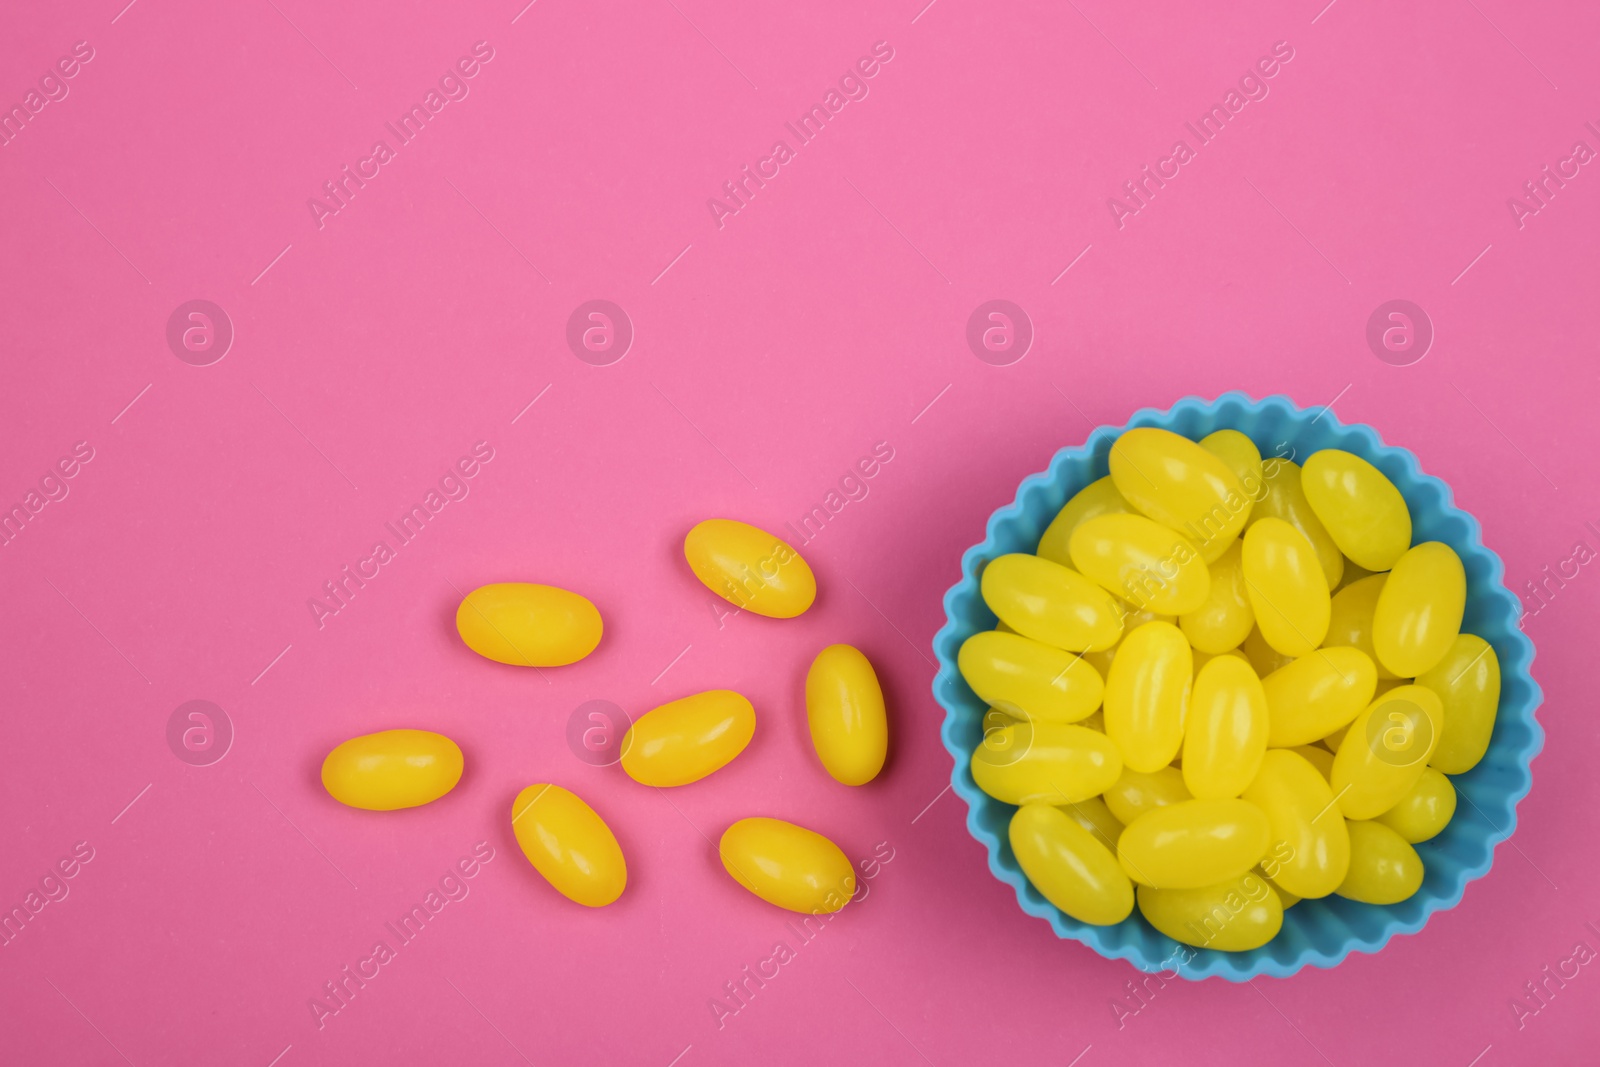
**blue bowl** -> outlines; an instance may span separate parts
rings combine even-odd
[[[1047,470],[1024,479],[1013,502],[989,516],[986,539],[963,554],[961,581],[944,595],[946,621],[932,642],[940,665],[932,690],[946,714],[941,737],[954,762],[952,786],[968,805],[968,830],[987,848],[991,872],[1015,888],[1022,911],[1047,920],[1059,937],[1077,940],[1105,957],[1125,959],[1145,971],[1175,971],[1187,980],[1215,976],[1242,982],[1258,975],[1288,977],[1308,965],[1332,967],[1354,951],[1376,952],[1398,933],[1416,933],[1433,913],[1459,903],[1467,883],[1490,870],[1495,845],[1509,837],[1516,824],[1515,806],[1531,787],[1530,762],[1543,746],[1543,732],[1534,715],[1543,695],[1529,673],[1535,650],[1519,626],[1518,598],[1504,587],[1502,561],[1482,544],[1478,521],[1453,505],[1448,485],[1422,472],[1410,451],[1384,444],[1371,427],[1342,425],[1327,408],[1302,409],[1281,395],[1258,401],[1232,391],[1210,403],[1190,396],[1166,411],[1142,408],[1122,428],[1097,427],[1084,445],[1058,450]],[[1462,558],[1469,588],[1462,630],[1482,636],[1496,650],[1502,673],[1501,701],[1491,743],[1483,760],[1468,773],[1451,777],[1460,799],[1455,817],[1438,837],[1416,846],[1427,870],[1420,890],[1406,901],[1390,906],[1367,905],[1335,896],[1301,902],[1287,912],[1281,933],[1260,949],[1235,953],[1185,947],[1150,926],[1138,911],[1114,926],[1085,925],[1052,905],[1027,881],[1009,845],[1007,829],[1015,807],[989,797],[975,785],[969,761],[981,737],[985,705],[970,689],[955,666],[958,649],[970,635],[993,628],[998,621],[980,596],[979,579],[986,562],[1005,553],[1034,551],[1041,534],[1066,501],[1092,481],[1107,474],[1110,446],[1123,431],[1137,427],[1160,427],[1194,439],[1227,427],[1250,435],[1264,455],[1302,461],[1317,449],[1340,448],[1369,460],[1399,488],[1411,510],[1415,542],[1435,540],[1449,544]]]

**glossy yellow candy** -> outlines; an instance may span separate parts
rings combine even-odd
[[[627,880],[626,864],[618,841],[604,820],[582,799],[558,785],[537,783],[521,791],[512,805],[512,827],[519,846],[534,867],[558,892],[577,903],[597,908],[614,902],[623,893]]]
[[[1285,749],[1300,755],[1313,765],[1324,779],[1331,782],[1333,760],[1334,758],[1332,751],[1319,745],[1300,745]]]
[[[1209,567],[1210,582],[1207,599],[1199,608],[1180,617],[1179,626],[1196,651],[1218,654],[1237,648],[1248,635],[1256,621],[1242,569],[1242,544],[1236,541]]]
[[[656,787],[678,786],[698,781],[731,762],[751,742],[757,722],[750,700],[731,690],[710,690],[675,700],[652,709],[632,724],[621,744],[621,763],[625,772],[637,782]]]
[[[1270,723],[1268,745],[1276,749],[1306,744],[1327,736],[1351,722],[1374,698],[1377,679],[1374,661],[1359,649],[1347,647],[1330,647],[1312,651],[1268,675],[1262,682],[1268,705]]]
[[[888,727],[884,696],[876,675],[865,655],[851,645],[835,644],[821,650],[808,671],[805,692],[808,724],[812,743],[825,769],[835,780],[847,785],[861,785],[874,779],[882,768],[887,754]]]
[[[1258,626],[1252,629],[1239,648],[1244,653],[1260,677],[1265,678],[1282,667],[1293,661],[1295,657],[1287,656],[1268,645]]]
[[[1301,657],[1322,644],[1329,625],[1331,602],[1328,585],[1311,543],[1295,528],[1281,519],[1265,518],[1251,525],[1243,540],[1242,561],[1243,573],[1257,625],[1269,646],[1286,655]]]
[[[1411,545],[1412,523],[1406,503],[1395,485],[1373,465],[1352,453],[1327,448],[1308,457],[1301,472],[1302,487],[1308,503],[1343,554],[1370,572],[1388,571]]]
[[[411,729],[393,729],[352,738],[335,747],[324,760],[320,778],[329,795],[347,806],[368,810],[385,811],[418,806],[437,800],[452,790],[462,776],[464,765],[462,750],[449,738],[434,732]]]
[[[1100,674],[1077,654],[1054,648],[1020,635],[988,631],[975,634],[964,642],[957,655],[959,672],[981,700],[1016,717],[1035,721],[1066,723],[1081,720],[1096,710],[1102,701],[1104,685]]]
[[[722,835],[719,851],[724,868],[739,884],[763,900],[781,908],[805,914],[825,914],[840,911],[855,893],[856,879],[851,862],[830,839],[795,824],[777,819],[757,817],[737,821]]]
[[[1133,606],[1162,614],[1177,615],[1197,609],[1204,603],[1209,591],[1209,573],[1195,546],[1175,531],[1141,514],[1107,514],[1081,522],[1072,535],[1069,548],[1075,569]]]
[[[1220,656],[1210,661],[1195,678],[1182,748],[1182,774],[1186,785],[1195,798],[1219,799],[1239,796],[1256,776],[1267,747],[1269,713],[1266,698],[1260,681],[1248,663],[1230,656]]]
[[[1347,819],[1371,819],[1394,806],[1415,786],[1436,746],[1442,720],[1442,709],[1438,696],[1425,687],[1411,685],[1395,688],[1377,699],[1354,720],[1335,757],[1331,784]]]
[[[1301,467],[1286,459],[1271,458],[1264,460],[1263,469],[1266,491],[1251,512],[1250,525],[1269,517],[1281,519],[1298,529],[1314,547],[1330,590],[1338,586],[1342,577],[1344,558],[1337,545],[1312,510],[1303,492]]]
[[[585,658],[600,643],[603,627],[601,616],[591,601],[580,595],[554,586],[525,583],[499,583],[479,587],[467,595],[458,606],[455,625],[463,641],[476,653],[503,664],[542,667],[566,665]]]
[[[693,527],[684,540],[684,554],[693,572],[708,589],[736,606],[767,617],[791,619],[803,613],[812,605],[817,592],[814,574],[803,558],[788,543],[752,525],[729,519],[709,519]]]
[[[1266,753],[1259,773],[1242,796],[1265,812],[1270,827],[1272,863],[1266,868],[1277,885],[1302,898],[1321,898],[1335,891],[1345,879],[1349,866],[1350,846],[1344,818],[1328,781],[1310,761],[1295,752],[1275,749]]]
[[[1283,907],[1280,898],[1263,877],[1249,870],[1241,875],[1219,884],[1195,889],[1157,889],[1142,885],[1137,888],[1136,900],[1142,915],[1160,932],[1183,944],[1223,951],[1247,951],[1264,945],[1278,933],[1283,923]]]
[[[1413,844],[1431,839],[1443,830],[1455,813],[1457,802],[1456,790],[1446,775],[1430,767],[1424,770],[1416,785],[1392,808],[1377,817],[1375,821],[1387,826],[1395,831],[1406,841]]]
[[[1105,792],[1122,773],[1122,757],[1107,735],[1075,725],[1025,722],[986,731],[984,740],[975,749],[969,766],[976,785],[987,794],[1006,803],[1019,805],[1032,802],[1059,804],[1079,802]]]
[[[1436,665],[1416,679],[1417,684],[1427,687],[1440,696],[1443,713],[1441,737],[1429,764],[1447,774],[1460,774],[1475,767],[1487,750],[1494,727],[1500,695],[1501,676],[1496,652],[1480,636],[1461,633]]]
[[[1093,482],[1073,496],[1054,518],[1041,537],[1036,552],[1038,556],[1066,566],[1073,566],[1069,547],[1071,534],[1083,521],[1107,514],[1133,514],[1136,510],[1122,498],[1109,475]]]
[[[1112,446],[1109,458],[1110,475],[1123,498],[1144,514],[1178,532],[1196,546],[1205,562],[1215,561],[1244,528],[1253,503],[1228,463],[1193,441],[1163,429],[1144,427],[1125,431]]]
[[[1391,828],[1376,822],[1352,820],[1347,823],[1351,854],[1348,874],[1336,891],[1339,896],[1365,903],[1381,905],[1395,904],[1412,896],[1421,885],[1425,869],[1416,850]]]
[[[1155,809],[1192,798],[1184,782],[1179,768],[1168,766],[1148,774],[1125,769],[1115,782],[1104,790],[1103,797],[1109,811],[1124,825]]]
[[[1357,648],[1373,659],[1378,679],[1392,679],[1397,677],[1377,660],[1372,641],[1373,620],[1378,599],[1387,579],[1387,573],[1381,573],[1347,583],[1332,596],[1330,620],[1324,646],[1348,646]]]
[[[1011,847],[1026,877],[1049,902],[1077,920],[1094,925],[1112,925],[1130,916],[1134,903],[1133,885],[1104,844],[1060,809],[1043,804],[1030,804],[1019,807],[1012,817],[1008,831]]]
[[[1379,597],[1374,613],[1373,642],[1379,661],[1398,677],[1416,677],[1434,667],[1451,647],[1459,633],[1465,605],[1466,589],[1464,567],[1454,550],[1440,542],[1426,542],[1409,549],[1393,567]]]
[[[1059,805],[1060,809],[1081,827],[1092,834],[1106,847],[1114,859],[1116,844],[1124,827],[1123,823],[1112,813],[1102,797],[1096,796],[1074,803]]]
[[[1076,652],[1109,650],[1123,634],[1118,602],[1101,587],[1070,568],[1031,554],[1006,554],[987,563],[981,579],[981,595],[992,611],[1016,632],[1054,647]]]
[[[1270,829],[1266,814],[1255,805],[1241,799],[1193,800],[1167,805],[1142,815],[1126,826],[1118,841],[1118,860],[1133,881],[1162,888],[1199,888],[1235,878],[1248,872],[1268,851]]]
[[[1199,442],[1200,447],[1212,453],[1222,460],[1234,474],[1245,493],[1253,502],[1260,499],[1265,493],[1262,458],[1258,448],[1250,438],[1237,430],[1223,429],[1203,437]]]
[[[1168,623],[1151,622],[1132,630],[1120,645],[1105,686],[1105,719],[1107,735],[1122,752],[1125,764],[1135,771],[1152,772],[1170,763],[1182,745],[1185,719],[1193,678],[1191,649],[1180,630]]]

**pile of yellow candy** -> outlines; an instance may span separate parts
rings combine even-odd
[[[470,649],[498,663],[539,668],[569,665],[588,656],[601,642],[603,620],[593,603],[577,593],[543,584],[505,583],[478,587],[464,598],[455,614],[458,633]],[[615,902],[626,887],[627,867],[620,845],[606,822],[583,799],[557,784],[540,782],[521,790],[511,806],[512,831],[528,860],[555,889],[577,903],[597,908]],[[634,722],[620,744],[622,769],[642,785],[668,789],[701,780],[734,760],[753,739],[757,718],[750,700],[728,689],[685,696],[649,711]],[[836,913],[853,897],[856,885],[852,863],[829,838],[784,820],[756,817],[737,821],[723,833],[718,851],[725,870],[744,888],[773,905],[808,914]],[[420,806],[450,793],[462,776],[465,761],[460,747],[448,737],[425,730],[395,729],[356,737],[337,746],[322,763],[322,782],[331,797],[351,807],[382,811]],[[886,760],[888,729],[883,693],[870,662],[853,646],[836,643],[817,654],[807,675],[805,700],[811,739],[820,762],[834,780],[860,786],[875,778]],[[714,519],[695,525],[684,541],[685,559],[702,584],[740,609],[775,618],[794,618],[808,609],[816,597],[815,574],[792,547],[767,532],[735,520]]]
[[[1110,473],[1073,496],[1043,533],[1035,554],[1009,554],[989,561],[981,576],[981,595],[999,620],[996,629],[972,635],[958,651],[959,672],[990,709],[970,767],[979,789],[1017,808],[1009,827],[1009,843],[1027,879],[1057,908],[1086,924],[1115,925],[1138,908],[1154,928],[1184,944],[1229,951],[1258,948],[1280,932],[1284,910],[1301,900],[1334,894],[1371,904],[1394,904],[1417,892],[1425,873],[1414,844],[1438,835],[1454,814],[1457,796],[1448,776],[1474,767],[1487,750],[1499,700],[1499,661],[1483,638],[1459,632],[1466,599],[1465,569],[1454,550],[1438,541],[1412,545],[1412,518],[1398,489],[1370,463],[1341,449],[1315,452],[1303,464],[1268,458],[1243,433],[1223,429],[1196,442],[1162,429],[1138,428],[1121,434],[1109,454]]]

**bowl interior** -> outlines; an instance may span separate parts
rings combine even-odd
[[[1529,673],[1534,648],[1519,626],[1520,604],[1503,583],[1503,564],[1482,542],[1478,521],[1454,506],[1448,485],[1421,472],[1411,452],[1385,444],[1369,426],[1341,424],[1327,408],[1301,409],[1281,395],[1259,401],[1231,392],[1211,402],[1188,398],[1166,411],[1140,409],[1123,428],[1097,427],[1083,446],[1060,449],[1047,470],[1023,480],[1015,500],[989,517],[986,539],[963,554],[961,581],[945,595],[946,622],[933,641],[940,665],[933,692],[946,713],[941,737],[954,760],[952,787],[967,802],[969,831],[987,848],[993,874],[1014,887],[1023,911],[1047,920],[1059,936],[1080,941],[1107,958],[1123,958],[1148,971],[1174,971],[1187,978],[1218,976],[1239,982],[1261,974],[1282,978],[1308,965],[1331,967],[1353,951],[1375,952],[1396,934],[1417,932],[1432,913],[1459,903],[1467,883],[1490,869],[1494,846],[1513,832],[1516,804],[1530,787],[1530,761],[1543,745],[1543,733],[1534,716],[1542,694]],[[968,768],[971,755],[982,737],[982,717],[987,708],[968,687],[955,666],[957,649],[973,633],[993,628],[997,620],[980,596],[978,579],[988,560],[1010,552],[1031,552],[1056,512],[1076,491],[1107,473],[1110,446],[1126,428],[1156,426],[1196,439],[1225,427],[1251,436],[1265,458],[1276,456],[1299,463],[1320,448],[1340,448],[1369,460],[1397,486],[1412,511],[1414,544],[1435,539],[1453,547],[1466,567],[1468,596],[1462,630],[1482,636],[1496,651],[1502,674],[1501,702],[1491,743],[1483,760],[1469,773],[1451,777],[1460,798],[1455,816],[1440,836],[1416,846],[1427,870],[1421,889],[1406,901],[1390,906],[1366,905],[1335,896],[1303,901],[1287,911],[1282,932],[1264,947],[1240,954],[1185,947],[1152,928],[1137,911],[1121,924],[1102,928],[1081,923],[1052,906],[1029,884],[1009,846],[1007,830],[1014,808],[979,791]]]

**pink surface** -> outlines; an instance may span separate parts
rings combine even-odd
[[[693,0],[407,5],[103,0],[8,11],[0,102],[22,106],[0,155],[5,222],[0,504],[40,508],[0,550],[7,767],[0,779],[0,905],[42,907],[0,951],[0,1061],[23,1064],[734,1063],[1554,1063],[1593,1057],[1600,979],[1571,959],[1578,942],[1599,950],[1592,675],[1600,585],[1573,547],[1599,548],[1594,425],[1600,130],[1599,14],[1582,3],[1279,4],[1034,4],[750,5]],[[1324,404],[1411,449],[1478,516],[1514,587],[1544,580],[1549,600],[1530,621],[1549,739],[1515,837],[1459,907],[1381,952],[1280,982],[1169,984],[1133,1014],[1129,967],[1057,939],[990,875],[947,783],[928,647],[961,552],[1054,450],[1137,408],[1237,388]],[[749,752],[707,781],[664,794],[578,760],[564,739],[569,713],[593,698],[633,711],[710,686],[744,690],[762,718]],[[779,529],[811,510],[876,446],[893,454],[805,549],[823,592],[803,619],[723,618],[678,551],[692,522],[724,514]],[[829,833],[855,859],[888,854],[864,899],[807,943],[721,872],[710,840],[751,813],[790,817]],[[586,592],[606,615],[604,644],[583,664],[538,674],[479,660],[453,634],[456,591],[497,580],[542,580]],[[575,788],[612,823],[629,857],[631,884],[615,907],[589,912],[553,894],[516,850],[510,798],[538,779]],[[815,650],[855,642],[878,664],[892,705],[893,757],[878,782],[850,791],[823,776],[805,740],[801,679]],[[320,758],[341,738],[389,726],[435,727],[467,750],[467,777],[442,803],[385,816],[341,808],[318,785]],[[307,602],[371,550],[480,441],[493,458],[335,614],[317,620]],[[1437,335],[1422,361],[1395,367],[1368,350],[1368,315],[1397,297],[1425,308]],[[1023,307],[1037,334],[1021,362],[994,367],[967,348],[967,317],[990,298]],[[566,346],[568,316],[591,298],[625,307],[636,334],[622,361],[593,367]],[[221,305],[236,331],[225,359],[193,366],[168,348],[168,316],[195,298]],[[168,748],[167,720],[190,699],[219,704],[236,734],[221,762],[190,766]],[[493,855],[409,945],[386,930],[476,847]],[[883,61],[810,144],[786,129],[876,45]],[[387,130],[478,43],[481,61],[409,144]],[[1279,43],[1279,62],[1210,144],[1187,129]],[[309,1001],[384,940],[395,956],[321,1024]],[[781,941],[794,956],[723,1018],[709,1006]],[[770,177],[736,214],[707,207],[748,163]],[[307,207],[346,165],[369,176],[336,214]],[[26,95],[81,40],[93,57],[31,99]],[[1142,206],[1121,190],[1148,165],[1170,176]],[[40,481],[83,441],[72,478]]]

